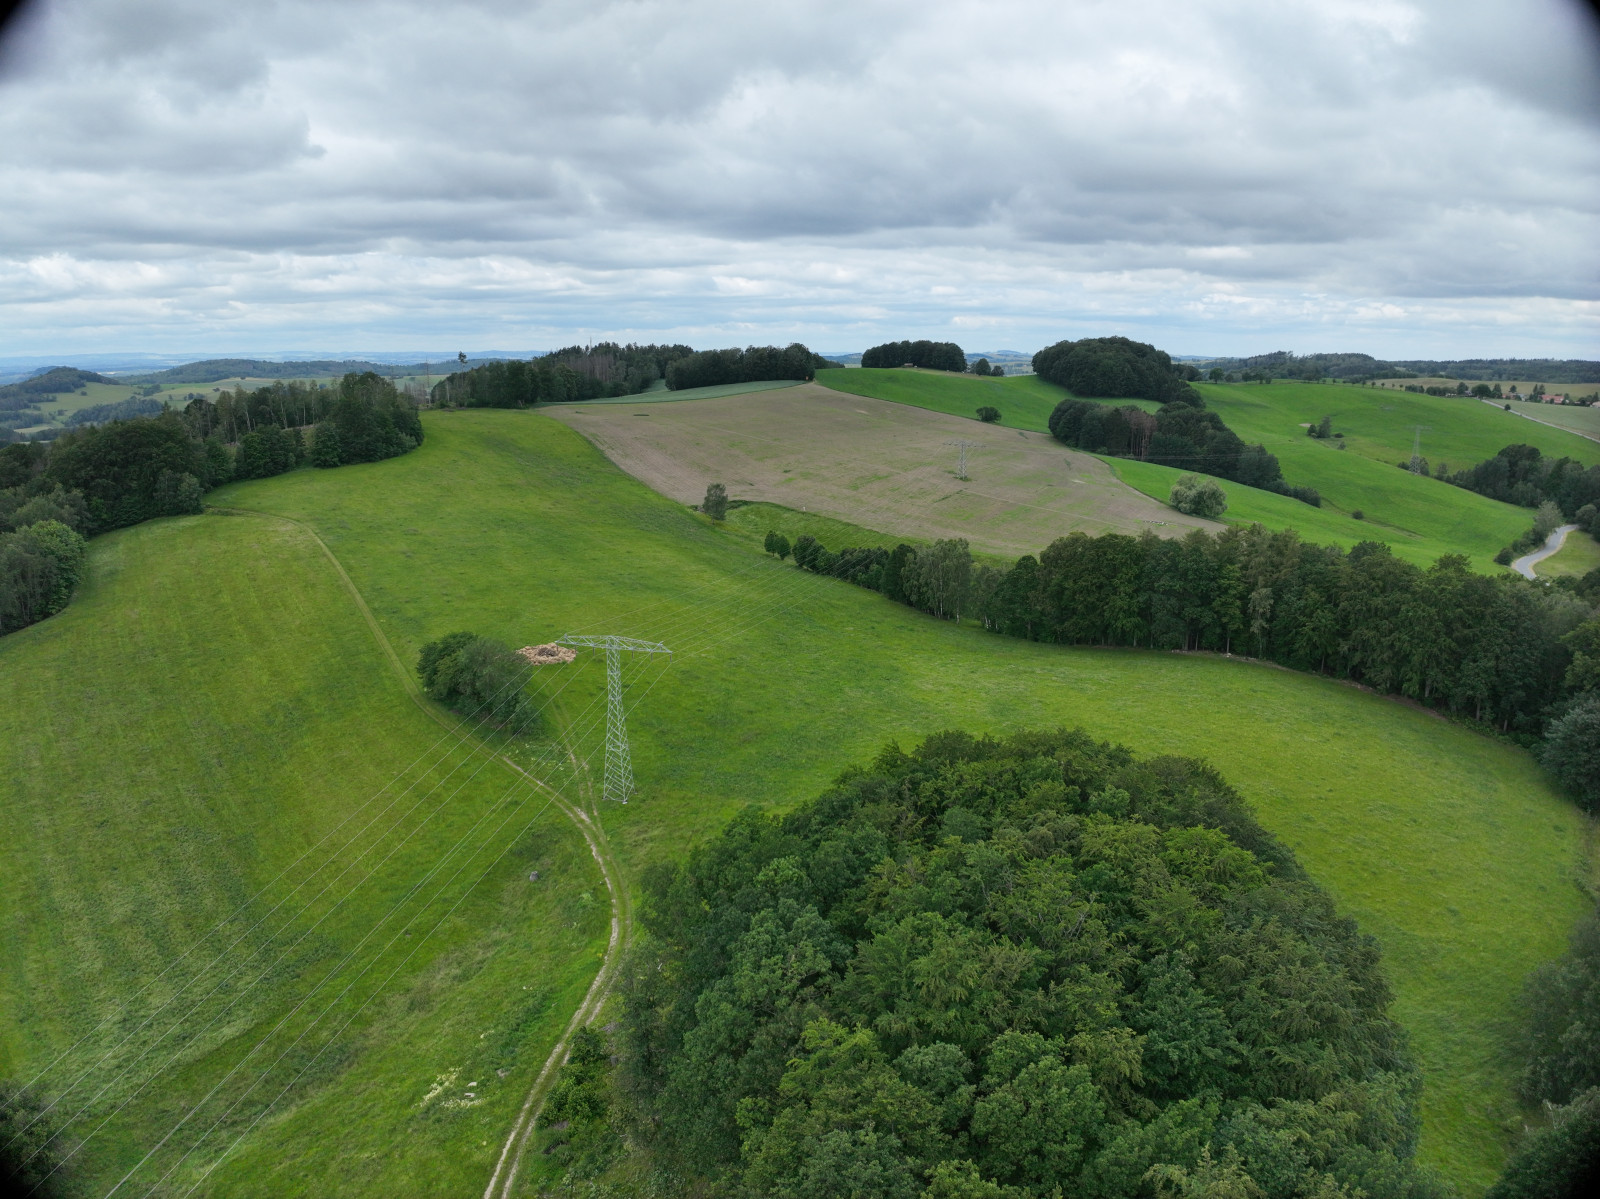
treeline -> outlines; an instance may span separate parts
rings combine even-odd
[[[965,353],[957,343],[925,340],[891,342],[872,347],[862,353],[861,362],[862,368],[896,368],[907,366],[954,372],[965,372],[968,368]]]
[[[1538,748],[1544,760],[1588,809],[1600,811],[1600,622],[1592,605],[1600,596],[1600,571],[1577,584],[1546,586],[1508,575],[1490,577],[1473,573],[1464,557],[1448,554],[1426,570],[1396,558],[1383,543],[1362,542],[1348,551],[1304,543],[1293,530],[1270,532],[1258,525],[1212,533],[1199,529],[1180,540],[1118,534],[1070,534],[1007,568],[975,567],[966,541],[941,541],[926,549],[827,548],[804,536],[791,549],[798,566],[855,583],[943,618],[970,617],[996,633],[1044,642],[1238,653],[1355,682],[1512,733]]]
[[[779,817],[748,809],[680,865],[654,865],[643,878],[642,939],[624,966],[614,1068],[591,1040],[557,1086],[569,1175],[599,1172],[622,1151],[621,1129],[650,1152],[648,1162],[687,1193],[787,1196],[869,1195],[932,1199],[1118,1199],[1145,1194],[1336,1199],[1430,1199],[1448,1190],[1413,1162],[1421,1078],[1391,1005],[1376,943],[1337,910],[1213,768],[1191,758],[1148,757],[1065,730],[992,739],[942,732],[908,753],[892,744],[809,803]]]
[[[1058,342],[1034,354],[1032,361],[1034,372],[1047,381],[1066,388],[1075,395],[1110,398],[1139,398],[1164,404],[1178,402],[1199,409],[1205,407],[1202,397],[1187,381],[1198,377],[1199,371],[1185,364],[1174,364],[1167,354],[1148,344],[1135,342],[1123,336]]]
[[[762,381],[793,380],[804,381],[813,379],[818,370],[841,369],[839,365],[813,352],[803,344],[794,343],[784,348],[773,346],[722,349],[695,352],[672,363],[666,374],[666,387],[671,390],[683,390],[700,387]]]
[[[1541,380],[1548,383],[1575,384],[1600,383],[1600,362],[1585,360],[1523,359],[1432,360],[1380,360],[1365,353],[1330,353],[1298,355],[1284,350],[1250,357],[1208,359],[1203,366],[1229,373],[1249,373],[1270,378],[1310,380],[1329,378],[1355,382],[1412,377],[1440,377],[1472,381],[1498,381]]]
[[[1132,405],[1116,407],[1094,401],[1069,399],[1058,404],[1047,421],[1052,435],[1066,444],[1092,452],[1132,458],[1214,476],[1288,496],[1320,508],[1320,494],[1312,487],[1291,485],[1283,479],[1278,459],[1259,444],[1247,445],[1215,413],[1184,401],[1167,402],[1154,415]]]
[[[181,416],[193,439],[207,444],[207,452],[222,470],[219,452],[222,443],[238,444],[229,478],[259,478],[279,474],[308,460],[315,466],[328,467],[381,460],[400,455],[420,445],[424,434],[415,404],[396,389],[391,379],[370,372],[345,375],[335,387],[281,382],[247,392],[243,388],[219,393],[217,400],[195,397],[185,408]],[[309,447],[303,431],[310,428]]]
[[[67,424],[71,426],[103,423],[113,420],[125,420],[143,416],[153,416],[163,410],[163,401],[147,396],[139,396],[109,403],[89,406],[73,411],[67,418]]]
[[[433,386],[429,399],[435,407],[525,408],[540,404],[625,396],[648,390],[656,381],[665,378],[672,364],[694,352],[685,345],[623,345],[607,342],[588,347],[568,347],[531,360],[512,359],[490,362],[449,376]]]
[[[1464,470],[1439,475],[1454,485],[1503,502],[1534,508],[1545,502],[1554,503],[1568,520],[1577,520],[1583,508],[1600,506],[1600,465],[1588,466],[1570,457],[1546,458],[1537,447],[1524,444],[1506,446],[1492,458]],[[1589,521],[1579,521],[1587,528],[1594,515],[1591,511]]]
[[[336,388],[292,391],[279,385],[251,393],[226,393],[216,402],[196,398],[181,414],[169,409],[159,415],[73,429],[51,442],[18,442],[0,448],[0,632],[10,632],[61,610],[81,575],[84,537],[163,516],[199,513],[205,492],[226,482],[278,474],[304,462],[326,467],[384,459],[417,447],[424,434],[415,408],[397,393],[391,381],[368,374],[345,376]],[[312,421],[310,446],[299,421]],[[228,433],[237,436],[236,447],[226,443]]]
[[[423,373],[424,364],[398,366],[357,360],[315,360],[282,362],[276,361],[230,358],[199,361],[114,381],[131,384],[160,384],[167,383],[206,384],[232,378],[288,380],[372,373],[382,377],[406,376]]]

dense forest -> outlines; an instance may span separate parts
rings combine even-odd
[[[838,364],[815,353],[801,343],[795,343],[783,348],[772,346],[699,351],[677,360],[666,371],[666,386],[672,390],[761,381],[794,380],[803,381],[813,379],[818,370],[841,369]]]
[[[1376,943],[1343,917],[1216,772],[1197,760],[1136,755],[1079,733],[1055,730],[995,740],[943,732],[906,754],[894,745],[782,818],[748,810],[679,866],[655,865],[643,879],[645,939],[626,962],[614,1068],[597,1033],[585,1033],[551,1098],[552,1154],[575,1175],[600,1173],[620,1151],[624,1131],[678,1191],[787,1197],[837,1196],[1120,1199],[1151,1194],[1338,1199],[1423,1199],[1448,1192],[1413,1163],[1421,1080],[1390,1007]]]
[[[1178,400],[1167,402],[1154,415],[1132,405],[1116,407],[1090,400],[1065,399],[1056,406],[1048,420],[1049,431],[1061,442],[1087,451],[1153,462],[1183,470],[1204,473],[1295,498],[1313,506],[1321,506],[1320,494],[1312,487],[1290,485],[1283,479],[1278,459],[1259,444],[1247,445],[1213,412],[1205,410],[1196,399],[1194,403]]]
[[[325,467],[378,460],[406,452],[421,443],[423,432],[415,407],[396,391],[391,380],[370,374],[345,376],[334,389],[276,385],[253,392],[223,392],[216,402],[198,397],[182,411],[71,429],[52,442],[17,442],[0,449],[0,632],[11,632],[61,610],[82,574],[84,537],[159,517],[200,512],[204,493],[228,481],[276,475],[306,462]],[[312,442],[307,446],[304,426],[310,425]]]
[[[1121,336],[1057,342],[1033,355],[1033,368],[1040,377],[1083,397],[1142,399],[1164,404],[1177,402],[1202,410],[1204,402],[1187,380],[1199,377],[1195,368],[1173,363],[1167,354],[1146,343],[1137,343]]]
[[[940,617],[974,619],[997,633],[1045,642],[1237,653],[1361,683],[1491,727],[1533,746],[1587,809],[1600,811],[1600,623],[1593,605],[1600,600],[1600,572],[1552,587],[1513,575],[1479,576],[1461,556],[1447,555],[1425,570],[1395,557],[1382,542],[1362,542],[1348,551],[1304,543],[1293,530],[1274,532],[1254,526],[1171,539],[1074,533],[1004,569],[975,565],[965,541],[940,541],[929,547],[827,549],[806,535],[791,548],[797,566],[855,583]]]
[[[954,372],[965,372],[968,368],[965,353],[959,345],[951,342],[937,342],[925,340],[891,342],[872,347],[862,353],[860,365],[864,368],[897,368],[906,366]]]
[[[532,360],[511,359],[487,363],[449,376],[434,385],[429,397],[436,407],[473,407],[524,408],[540,403],[564,402],[639,394],[664,377],[673,363],[693,353],[689,346],[677,345],[625,345],[603,343],[590,347],[569,347]]]

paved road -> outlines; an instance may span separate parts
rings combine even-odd
[[[1556,553],[1561,549],[1568,534],[1579,526],[1568,524],[1560,526],[1551,533],[1543,547],[1537,551],[1516,559],[1511,564],[1512,568],[1528,579],[1534,579],[1536,576],[1534,568],[1538,563]]]

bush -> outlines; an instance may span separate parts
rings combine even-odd
[[[240,440],[234,463],[234,476],[241,480],[276,476],[294,468],[296,461],[294,441],[286,431],[276,425],[267,425],[245,434]]]
[[[419,657],[418,672],[430,697],[469,717],[493,722],[519,734],[527,732],[534,715],[524,691],[533,671],[530,663],[501,642],[461,631],[425,645]]]
[[[1541,763],[1559,778],[1586,811],[1600,811],[1600,692],[1591,692],[1584,695],[1567,713],[1550,724],[1540,756]]]
[[[0,534],[0,633],[15,631],[57,613],[66,606],[81,578],[87,545],[80,534],[59,521],[42,520],[13,533]]]
[[[1567,1107],[1552,1110],[1550,1127],[1532,1133],[1509,1161],[1500,1179],[1486,1192],[1484,1199],[1580,1199],[1600,1193],[1600,1090],[1591,1090]]]
[[[53,1199],[73,1193],[72,1165],[64,1156],[71,1150],[60,1142],[56,1120],[48,1114],[47,1105],[31,1092],[8,1082],[0,1081],[0,1196],[26,1196],[30,1199]]]
[[[312,467],[323,468],[333,468],[341,465],[342,457],[338,428],[330,421],[322,421],[314,427],[310,460]]]
[[[764,547],[765,551],[779,557],[780,561],[788,557],[791,551],[791,547],[787,537],[774,531],[769,531],[764,541]]]
[[[997,408],[985,405],[978,408],[976,414],[979,420],[985,423],[991,423],[998,422],[1001,418],[1001,414]]]
[[[1219,517],[1227,508],[1225,492],[1214,480],[1195,476],[1185,476],[1174,483],[1170,495],[1170,505],[1185,514],[1211,518]]]
[[[728,498],[725,486],[720,481],[708,485],[701,507],[702,512],[713,520],[720,522],[726,519],[728,507]]]

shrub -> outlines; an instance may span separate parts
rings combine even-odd
[[[720,481],[708,485],[701,507],[703,513],[718,522],[725,520],[728,508],[728,498],[725,486]]]
[[[0,634],[23,628],[58,612],[66,606],[81,577],[86,551],[86,543],[80,534],[59,521],[43,520],[29,525],[15,533],[0,534]]]
[[[338,430],[332,421],[322,421],[314,427],[310,461],[312,466],[320,468],[331,468],[339,466],[342,461],[342,455]]]
[[[0,1194],[42,1199],[53,1199],[76,1192],[72,1164],[65,1156],[72,1150],[61,1142],[57,1120],[49,1114],[49,1108],[32,1092],[8,1082],[0,1081]]]
[[[1185,514],[1211,518],[1219,517],[1227,508],[1225,491],[1213,480],[1196,476],[1185,476],[1173,484],[1170,496],[1170,505]]]
[[[764,542],[765,551],[779,557],[780,561],[788,557],[791,550],[790,544],[786,536],[775,531],[769,531]]]
[[[985,423],[991,423],[998,422],[1001,417],[999,410],[992,406],[985,405],[978,408],[976,414],[979,420]]]
[[[1585,809],[1592,812],[1600,810],[1600,692],[1591,692],[1584,695],[1567,713],[1550,724],[1540,757],[1543,765],[1557,776]]]
[[[1511,1159],[1500,1179],[1486,1192],[1485,1199],[1580,1199],[1600,1192],[1600,1089],[1592,1090],[1567,1107],[1551,1111],[1551,1126],[1532,1133]]]
[[[499,641],[464,632],[451,634],[425,646],[419,657],[418,672],[430,697],[471,718],[491,721],[518,733],[526,732],[534,714],[523,691],[533,670],[526,660]]]

